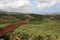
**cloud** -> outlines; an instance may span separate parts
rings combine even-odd
[[[60,0],[57,0],[57,3],[60,3]]]
[[[55,5],[56,4],[56,0],[37,0],[36,2],[35,0],[36,6],[37,7],[41,9],[45,8],[46,7],[50,7]]]
[[[0,0],[0,10],[8,11],[12,11],[21,12],[30,12],[34,9],[31,9],[31,5],[32,5],[30,1],[28,0],[12,0],[14,1],[10,0],[11,1],[5,0],[6,1]]]
[[[18,8],[23,6],[30,5],[30,2],[27,0],[16,0],[12,2],[0,2],[0,9],[4,9],[5,7],[5,9],[8,8]]]
[[[56,4],[56,0],[34,0],[30,1],[31,0],[0,0],[0,10],[9,11],[22,12],[29,13],[33,12],[37,12],[37,11],[45,8],[54,6]],[[35,3],[33,3],[31,2],[33,1]]]

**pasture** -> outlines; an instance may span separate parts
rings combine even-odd
[[[20,37],[20,36],[24,37],[24,40],[29,40],[27,39],[33,40],[60,40],[60,20],[49,20],[45,22],[37,21],[31,21],[27,24],[25,24],[14,30],[13,32],[16,36]],[[3,23],[5,24],[0,24],[0,28],[6,27],[6,26],[10,24],[8,23]],[[30,39],[30,38],[31,38],[32,39]]]

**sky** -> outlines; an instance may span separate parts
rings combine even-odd
[[[60,0],[0,0],[0,11],[5,11],[12,12],[16,12],[29,13],[42,14],[49,14],[56,13],[60,13],[60,8],[59,10],[60,6]]]

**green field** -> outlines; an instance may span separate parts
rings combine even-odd
[[[33,21],[30,23],[23,25],[18,28],[14,30],[14,33],[18,36],[31,37],[32,37],[36,40],[37,40],[37,39],[39,35],[44,38],[40,40],[47,39],[47,35],[49,38],[49,40],[60,40],[60,20],[59,22],[57,21],[49,20],[51,21],[40,23],[39,21],[35,21],[33,24]],[[7,23],[5,24],[0,24],[0,27],[4,27],[8,25]]]
[[[60,21],[59,17],[54,15],[49,17],[48,15],[47,17],[45,16],[41,17],[40,15],[26,15],[20,16],[22,15],[16,16],[18,15],[14,16],[16,15],[3,15],[5,16],[0,16],[0,28],[3,28],[12,23],[15,23],[27,18],[31,18],[30,22],[27,24],[25,24],[21,26],[20,27],[15,29],[13,32],[16,36],[20,37],[20,36],[24,37],[24,40],[28,40],[29,38],[33,38],[33,40],[60,40]],[[6,36],[6,38],[7,38],[7,37]]]

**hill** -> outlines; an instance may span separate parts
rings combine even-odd
[[[0,28],[1,28],[5,27],[11,23],[15,23],[25,19],[31,19],[29,23],[21,26],[13,31],[14,35],[14,36],[18,36],[20,39],[21,35],[24,39],[25,40],[29,40],[27,39],[33,38],[35,40],[60,40],[60,15],[46,15],[32,14],[11,14],[1,13],[0,16]],[[8,34],[8,36],[9,36],[9,35]],[[7,38],[7,37],[6,36],[6,38]]]
[[[0,15],[0,23],[6,23],[4,22],[8,23],[19,22],[21,20],[27,19],[31,19],[33,21],[43,21],[47,19],[54,20],[60,20],[60,15],[45,15],[33,14],[16,14],[18,13],[14,14],[8,14],[1,12]]]

